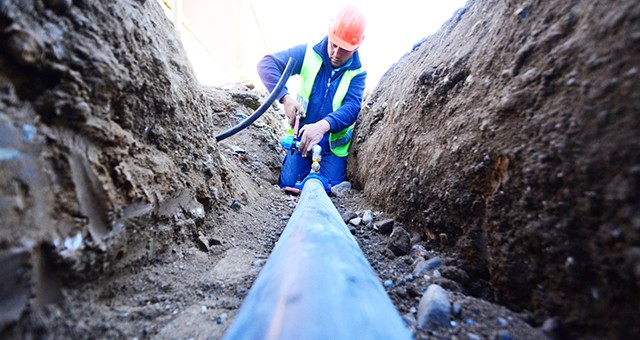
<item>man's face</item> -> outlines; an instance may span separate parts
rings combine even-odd
[[[351,57],[356,51],[348,51],[339,47],[330,41],[329,40],[328,47],[328,53],[331,63],[332,67],[337,68],[344,65]]]

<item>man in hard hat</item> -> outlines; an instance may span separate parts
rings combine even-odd
[[[349,6],[340,10],[330,23],[328,35],[317,44],[299,45],[286,50],[265,56],[258,64],[258,72],[267,89],[271,92],[280,78],[290,57],[296,60],[292,75],[299,74],[301,78],[298,94],[290,94],[286,86],[278,96],[279,101],[283,104],[285,113],[290,125],[294,126],[297,116],[300,120],[300,128],[297,136],[300,142],[299,148],[292,154],[286,153],[280,178],[280,188],[294,187],[297,181],[303,180],[310,173],[312,145],[319,144],[322,148],[322,159],[320,165],[320,173],[328,179],[330,185],[336,185],[346,180],[346,166],[348,151],[350,145],[353,125],[356,121],[360,111],[365,84],[366,73],[361,64],[358,49],[364,38],[365,18],[361,11],[354,7]]]

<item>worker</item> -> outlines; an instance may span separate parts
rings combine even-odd
[[[280,177],[280,188],[292,188],[309,174],[311,166],[311,149],[316,143],[322,147],[322,158],[320,164],[320,174],[327,178],[330,185],[336,185],[346,180],[347,155],[351,140],[352,130],[360,112],[365,84],[366,72],[362,67],[358,50],[364,38],[365,18],[362,12],[355,7],[347,6],[340,10],[330,23],[328,34],[318,43],[302,44],[283,51],[267,55],[258,63],[258,73],[268,90],[272,91],[280,78],[290,57],[297,61],[291,75],[299,74],[301,79],[298,94],[290,94],[286,86],[277,97],[284,108],[284,112],[290,126],[294,126],[296,118],[300,119],[300,127],[297,136],[300,142],[298,149],[286,155]]]

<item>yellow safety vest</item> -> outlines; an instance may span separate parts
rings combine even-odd
[[[307,44],[305,55],[300,73],[301,81],[297,99],[306,112],[309,100],[316,76],[323,62],[321,56],[314,51],[312,44]],[[345,157],[348,155],[348,151],[351,141],[353,125],[335,133],[330,133],[329,139],[330,149],[336,156]],[[360,73],[364,72],[363,67],[355,70],[346,70],[342,76],[339,84],[332,101],[332,108],[334,112],[341,107],[349,87],[351,80]]]

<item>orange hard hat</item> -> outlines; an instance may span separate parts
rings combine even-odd
[[[364,15],[360,10],[352,6],[347,6],[340,10],[331,22],[329,30],[329,41],[341,48],[349,51],[353,51],[357,49],[363,41],[366,22]]]

